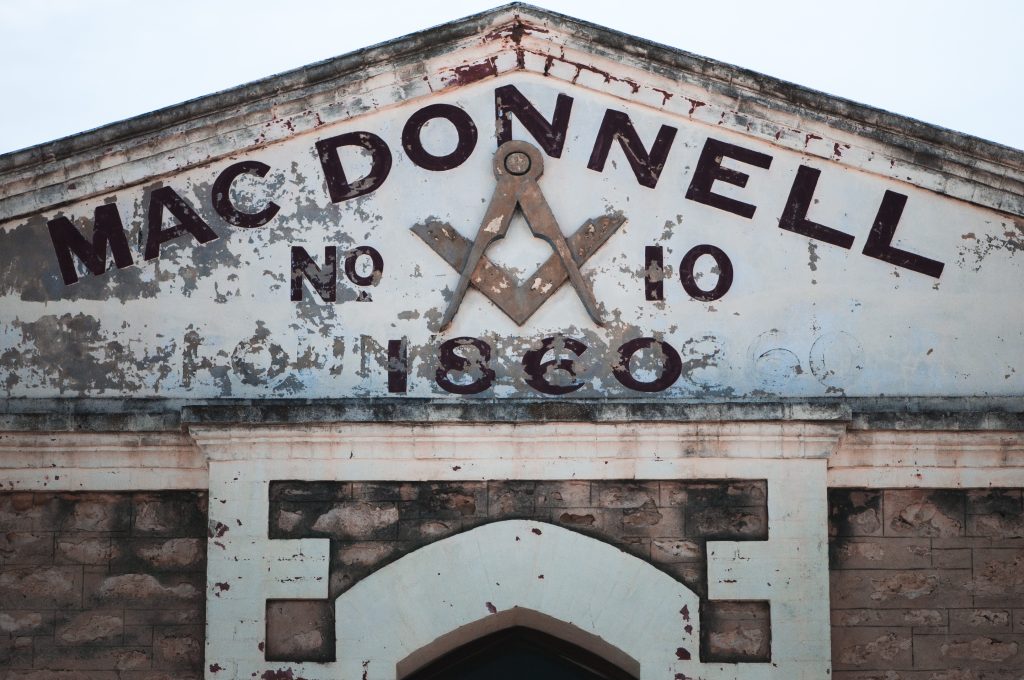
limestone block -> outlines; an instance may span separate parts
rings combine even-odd
[[[0,574],[0,609],[51,608],[77,608],[81,606],[83,572],[81,567],[69,566],[45,567],[47,568],[25,567],[4,569]]]
[[[886,535],[895,536],[933,536],[944,537],[965,535],[965,501],[964,492],[957,490],[947,490],[901,489],[885,491],[883,499],[885,530]]]
[[[908,669],[913,668],[913,641],[910,629],[898,628],[851,627],[833,629],[833,666],[836,670],[851,669],[877,669],[881,670]]]

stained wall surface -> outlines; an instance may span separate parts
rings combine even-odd
[[[206,529],[206,492],[185,492],[84,494],[0,493],[0,676],[6,679],[122,680],[188,680],[201,677],[205,631]]]
[[[438,28],[108,127],[0,157],[0,680],[253,680],[392,680],[444,647],[512,622],[529,601],[536,624],[583,645],[604,634],[603,655],[657,680],[1007,680],[1024,677],[1024,508],[1024,296],[1024,156],[1019,152],[517,3]]]
[[[909,489],[891,490],[843,489],[830,492],[831,603],[834,677],[846,680],[939,678],[1008,680],[1024,674],[1024,522],[1020,489]]]
[[[44,679],[155,680],[200,678],[203,672],[206,494],[199,492],[91,494],[0,493],[0,676],[6,680]],[[836,489],[829,494],[833,662],[835,677],[844,680],[926,680],[951,679],[1008,680],[1024,673],[1024,518],[1021,489],[952,490]],[[274,493],[271,534],[306,535],[318,521],[324,534],[340,536],[332,549],[332,597],[398,554],[472,526],[505,517],[542,517],[607,540],[661,567],[701,591],[701,535],[756,537],[764,528],[758,484],[565,481],[556,483],[400,484],[277,484]],[[319,603],[273,603],[268,638],[280,658],[297,658],[312,648],[325,617]],[[769,642],[764,610],[739,603],[721,609],[712,638],[721,653],[758,654]]]

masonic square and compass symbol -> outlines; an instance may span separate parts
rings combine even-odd
[[[518,324],[522,324],[568,280],[576,291],[593,321],[601,326],[603,322],[593,294],[579,269],[626,220],[620,213],[590,219],[568,238],[564,236],[537,182],[543,171],[543,157],[533,145],[522,141],[509,141],[501,145],[494,156],[494,172],[498,181],[490,203],[474,241],[467,240],[447,223],[432,221],[415,225],[412,230],[461,275],[439,328],[443,331],[454,318],[470,284],[475,287]],[[522,284],[486,257],[485,251],[494,242],[505,236],[517,208],[521,210],[533,234],[550,245],[555,252]]]

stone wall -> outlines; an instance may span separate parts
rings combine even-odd
[[[202,676],[205,576],[206,494],[201,492],[152,493],[0,493],[0,680],[187,680]],[[1024,677],[1024,511],[1021,490],[893,490],[833,489],[829,501],[834,676],[839,680],[1009,680]],[[764,486],[756,482],[566,482],[392,483],[337,483],[277,482],[272,487],[269,535],[280,538],[311,536],[332,538],[331,593],[332,599],[373,570],[422,545],[489,521],[524,517],[561,524],[623,548],[682,580],[704,597],[704,544],[708,539],[757,540],[766,537]],[[329,656],[331,604],[275,600],[268,604],[268,657]],[[770,647],[767,606],[747,602],[710,605],[702,614],[707,633],[703,653],[754,657]]]
[[[197,492],[123,493],[0,493],[0,679],[5,680],[187,680],[201,677],[204,641],[206,549],[206,493]]]
[[[1024,519],[1021,490],[841,490],[830,491],[831,589],[834,673],[836,680],[1015,680],[1024,677]]]
[[[273,482],[270,489],[270,538],[331,538],[330,588],[328,601],[282,600],[268,602],[266,651],[269,661],[333,660],[334,599],[365,576],[419,547],[485,523],[511,519],[529,519],[558,524],[612,544],[656,566],[690,587],[701,599],[701,660],[769,661],[771,638],[768,602],[707,600],[706,541],[767,540],[768,529],[765,481],[505,481],[440,483],[386,482]]]

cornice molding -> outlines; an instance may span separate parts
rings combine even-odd
[[[866,171],[1016,216],[1024,216],[1024,152],[896,115],[531,6],[516,3],[269,78],[59,140],[0,156],[0,224],[80,200],[159,179],[236,154],[249,153],[279,141],[464,85],[517,72],[584,87],[712,126],[751,136],[780,147]]]

